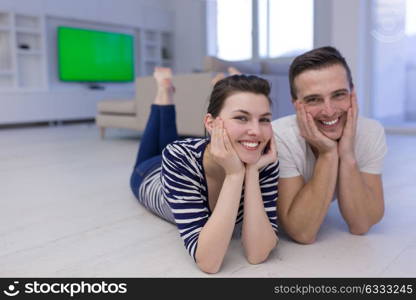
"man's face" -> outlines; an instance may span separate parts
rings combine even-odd
[[[315,70],[308,70],[299,74],[294,80],[297,94],[297,101],[304,103],[306,112],[309,112],[314,120],[317,127],[324,135],[333,140],[338,140],[342,135],[347,118],[347,112],[351,104],[351,97],[354,91],[350,91],[350,89],[345,68],[341,64],[336,64],[331,66]]]

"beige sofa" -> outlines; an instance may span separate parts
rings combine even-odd
[[[150,112],[150,108],[156,94],[156,84],[153,76],[147,77],[138,77],[135,82],[136,90],[135,99],[123,99],[105,100],[98,103],[97,108],[96,124],[100,129],[101,137],[104,137],[106,128],[125,128],[140,131],[144,130]],[[206,112],[209,97],[212,87],[211,83],[212,73],[202,73],[175,75],[173,79],[173,83],[176,89],[175,95],[176,113],[178,134],[182,136],[204,136],[203,118]]]

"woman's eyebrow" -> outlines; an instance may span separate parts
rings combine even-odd
[[[241,109],[236,109],[238,110],[234,110],[233,112],[237,112],[247,114],[249,115],[250,113],[246,111]]]
[[[250,115],[252,115],[247,111],[242,109],[238,109],[231,112],[238,113],[236,112],[245,114]],[[271,116],[272,114],[271,112],[267,112],[260,115],[261,116]]]

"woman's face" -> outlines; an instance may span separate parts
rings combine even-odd
[[[270,105],[266,96],[259,94],[255,94],[248,92],[239,92],[230,96],[226,99],[222,109],[218,115],[223,121],[224,127],[228,133],[231,142],[241,161],[248,164],[253,164],[257,162],[262,154],[265,147],[272,137],[271,116]]]

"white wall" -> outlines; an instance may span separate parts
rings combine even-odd
[[[358,99],[358,103],[361,115],[369,116],[371,112],[369,104],[371,101],[371,96],[368,92],[370,88],[370,79],[367,71],[371,66],[369,55],[370,53],[366,51],[368,38],[367,33],[368,24],[367,13],[369,3],[366,1],[352,0],[346,1],[331,1],[331,13],[329,22],[331,25],[331,45],[335,47],[344,55],[351,70],[354,84]]]
[[[324,0],[315,0],[314,3],[314,47],[320,47],[327,46],[331,44],[332,34],[332,28],[331,24],[332,20],[332,1]]]
[[[52,16],[68,18],[73,18],[105,23],[110,23],[140,27],[153,27],[167,29],[171,29],[173,20],[170,14],[173,8],[172,4],[170,0],[69,0],[0,0],[0,9],[16,11],[23,13],[34,14],[47,14]]]
[[[373,82],[374,96],[373,94],[374,108],[374,116],[387,122],[395,120],[399,120],[403,121],[406,114],[406,55],[405,51],[406,46],[405,31],[405,0],[384,1],[376,0],[373,4],[373,25],[372,27],[374,59]]]
[[[416,121],[416,84],[415,86],[416,80],[416,65],[410,65],[412,66],[408,66],[407,72],[406,83],[406,91],[407,97],[405,105],[406,107],[406,111],[405,116],[406,120]]]
[[[0,11],[9,11],[26,14],[44,15],[53,20],[61,18],[74,23],[78,21],[95,23],[99,26],[112,26],[128,28],[152,28],[164,30],[173,30],[175,17],[174,6],[170,0],[35,0],[0,0]],[[109,85],[107,90],[89,90],[80,84],[69,89],[63,88],[53,79],[45,91],[35,92],[22,91],[10,92],[0,92],[0,124],[72,119],[93,118],[96,114],[96,103],[103,99],[126,98],[134,98],[134,84]],[[52,55],[46,59],[53,60]]]
[[[206,5],[208,0],[172,0],[173,6],[175,13],[175,51],[176,71],[179,73],[183,73],[201,70],[202,68],[203,59],[207,52],[206,37]]]

